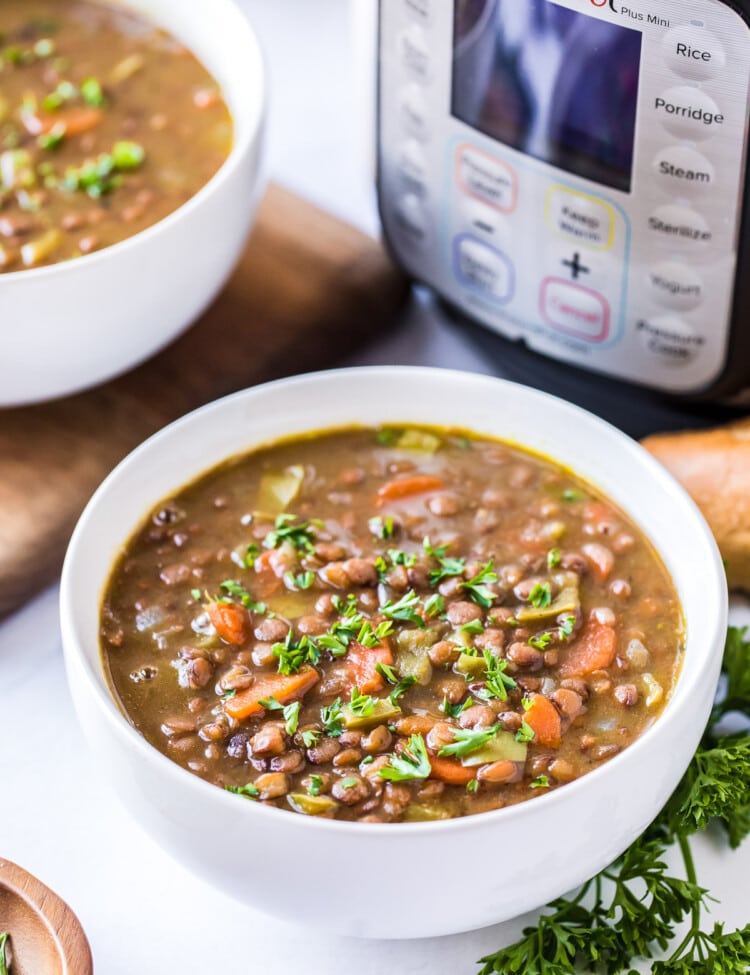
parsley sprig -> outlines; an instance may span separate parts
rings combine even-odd
[[[689,927],[683,939],[665,959],[652,963],[652,975],[746,975],[750,969],[750,924],[737,931],[728,933],[720,923],[703,929],[709,893],[699,885],[690,843],[690,838],[718,820],[734,849],[750,835],[750,733],[716,737],[721,722],[732,711],[750,717],[750,643],[745,630],[729,629],[724,661],[726,692],[714,709],[706,734],[684,778],[657,820],[614,864],[584,885],[575,897],[555,900],[534,927],[525,929],[520,941],[481,960],[480,975],[523,973],[530,975],[574,975],[579,972],[615,975],[631,971],[636,962],[667,952],[674,944],[677,930],[687,921]],[[685,865],[685,877],[673,877],[666,863],[666,852],[676,843]],[[535,780],[535,788],[546,788],[548,783]]]
[[[388,764],[381,768],[378,774],[381,778],[395,782],[425,779],[431,774],[431,767],[424,739],[421,734],[415,734],[410,737],[400,754],[391,755]]]
[[[276,519],[274,527],[265,537],[263,544],[266,549],[277,549],[285,542],[289,542],[298,552],[308,554],[314,551],[314,544],[316,536],[316,529],[322,525],[319,521],[298,521],[295,515],[289,514],[281,514]]]
[[[430,571],[429,579],[431,586],[436,586],[446,579],[454,577],[463,576],[466,566],[466,560],[462,558],[451,558],[447,557],[448,546],[442,546],[434,547],[428,536],[423,541],[423,546],[426,553],[438,562],[439,568]]]
[[[453,756],[457,758],[463,758],[483,748],[489,741],[493,739],[501,727],[499,723],[488,728],[476,730],[460,728],[453,729],[454,741],[442,747],[439,752],[439,756]]]
[[[485,608],[490,608],[497,597],[489,585],[498,582],[498,576],[494,569],[494,561],[490,559],[475,576],[461,584],[461,588],[465,590],[472,601]]]

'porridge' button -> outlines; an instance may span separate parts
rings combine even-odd
[[[666,130],[678,137],[701,141],[709,138],[723,128],[725,118],[716,103],[704,92],[698,88],[687,86],[677,86],[669,89],[662,95],[656,97],[654,104],[656,114]]]

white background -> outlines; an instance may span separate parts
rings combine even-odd
[[[325,975],[418,975],[472,975],[476,959],[517,935],[521,922],[458,937],[407,943],[360,942],[330,937],[268,919],[207,888],[168,857],[128,818],[105,786],[100,785],[72,712],[62,666],[55,588],[0,627],[0,855],[18,861],[47,882],[75,907],[89,935],[99,975],[202,975],[213,972]],[[264,42],[272,83],[269,173],[333,211],[375,234],[377,222],[372,185],[372,111],[367,92],[375,40],[370,27],[376,0],[239,0],[253,17]],[[359,356],[362,362],[416,362],[492,371],[459,333],[442,322],[427,302],[417,300],[402,331]],[[750,921],[750,845],[731,856],[708,838],[697,843],[701,881],[723,900],[715,914],[734,928]],[[312,898],[324,897],[328,884],[348,883],[355,897],[358,884],[367,884],[367,863],[352,864],[348,877],[309,877],[302,862],[287,882],[306,885]],[[471,897],[471,872],[482,864],[463,864],[460,849],[445,848],[445,897]],[[413,886],[415,913],[419,911],[419,877],[410,874],[408,863],[393,863],[394,882]]]

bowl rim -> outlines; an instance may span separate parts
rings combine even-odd
[[[223,6],[227,14],[235,18],[238,30],[244,30],[248,45],[248,59],[252,58],[258,78],[258,87],[253,93],[256,99],[248,109],[248,123],[243,136],[237,140],[237,129],[234,114],[230,109],[234,137],[229,154],[216,171],[189,199],[157,222],[98,251],[84,255],[74,261],[62,261],[36,268],[19,269],[0,274],[0,287],[14,285],[19,282],[34,282],[41,278],[63,275],[79,269],[93,267],[107,260],[116,260],[120,254],[170,229],[175,224],[188,217],[233,176],[245,157],[257,143],[265,123],[268,104],[268,85],[266,63],[258,36],[249,19],[234,0],[212,0],[212,4]],[[159,14],[144,14],[158,27],[172,34],[171,28]],[[106,0],[109,4],[131,9],[130,0]],[[191,48],[191,53],[196,57],[213,78],[213,72],[206,67],[202,59]],[[221,94],[226,100],[226,85]]]
[[[225,803],[252,822],[254,817],[294,817],[289,826],[335,834],[342,833],[379,838],[448,834],[474,828],[509,825],[516,819],[532,814],[552,816],[556,807],[573,803],[606,776],[611,776],[622,760],[634,761],[655,746],[692,702],[691,692],[711,671],[717,646],[723,646],[728,617],[728,593],[723,562],[712,533],[697,505],[671,474],[635,440],[592,413],[551,394],[504,379],[457,370],[419,366],[370,366],[333,369],[274,380],[230,394],[192,411],[148,438],[117,465],[95,492],[81,516],[71,538],[62,571],[60,597],[61,624],[66,665],[75,665],[86,680],[86,689],[118,737],[144,761],[209,801]],[[664,713],[631,744],[613,759],[558,789],[508,807],[450,819],[423,823],[364,823],[307,816],[249,801],[240,804],[237,797],[183,768],[158,750],[133,726],[110,690],[97,640],[97,667],[92,666],[75,626],[76,566],[100,502],[121,475],[139,464],[143,455],[212,413],[220,414],[232,404],[264,395],[268,389],[329,382],[333,378],[354,383],[362,375],[401,381],[412,375],[440,383],[447,377],[502,389],[508,393],[521,390],[543,408],[559,410],[598,429],[668,493],[684,515],[692,519],[696,539],[702,541],[707,555],[702,593],[706,603],[705,610],[715,616],[711,638],[693,652],[701,657],[689,682],[682,669]],[[181,481],[177,491],[213,468],[214,464]],[[123,545],[136,528],[132,525],[122,532]],[[281,437],[247,447],[247,454]],[[638,524],[633,512],[618,501],[618,505]],[[102,581],[97,597],[99,608],[106,580]],[[573,472],[596,487],[596,481],[577,473],[573,465]],[[643,530],[662,559],[662,554],[655,541]],[[686,634],[685,653],[690,643],[690,632]],[[550,454],[550,461],[567,464]],[[676,586],[678,578],[667,568]],[[346,429],[345,419],[337,428]]]

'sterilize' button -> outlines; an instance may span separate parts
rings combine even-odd
[[[654,107],[665,128],[674,135],[699,141],[707,139],[724,124],[725,118],[714,101],[700,89],[687,86],[677,86],[670,89],[655,99]]]
[[[671,244],[683,242],[687,245],[707,245],[713,238],[713,234],[706,220],[698,213],[688,207],[675,204],[669,204],[658,208],[648,219],[648,228],[662,240],[667,241]]]

